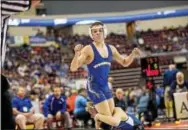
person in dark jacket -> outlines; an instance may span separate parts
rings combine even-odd
[[[165,71],[163,77],[163,83],[164,87],[169,86],[170,86],[173,81],[176,80],[176,74],[178,71],[178,70],[174,64],[169,65],[169,68],[166,70]]]
[[[171,117],[172,119],[173,114],[172,107],[172,103],[173,103],[171,98],[170,97],[169,92],[170,94],[170,86],[173,81],[176,80],[176,74],[178,71],[178,70],[174,64],[170,64],[168,69],[166,70],[165,70],[163,78],[163,81],[164,91],[165,89],[164,94],[164,102],[166,110],[166,117],[169,118],[169,121]]]
[[[54,87],[53,90],[53,94],[48,97],[44,103],[43,108],[43,112],[45,116],[49,120],[47,120],[49,128],[51,128],[52,124],[53,117],[54,118],[58,121],[62,121],[62,123],[66,123],[65,124],[68,129],[71,129],[72,125],[70,115],[66,110],[66,100],[65,96],[62,96],[61,93],[61,89],[58,87]]]

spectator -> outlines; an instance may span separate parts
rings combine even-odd
[[[188,81],[186,80],[184,80],[184,74],[182,72],[178,72],[176,75],[176,80],[173,81],[170,87],[171,89],[172,94],[175,92],[184,92],[188,91]]]
[[[170,64],[168,69],[166,70],[165,71],[163,77],[163,84],[165,91],[164,96],[165,94],[164,99],[166,111],[166,115],[169,119],[170,118],[173,116],[172,105],[172,100],[170,96],[170,86],[172,82],[176,79],[176,73],[179,71],[175,68],[177,67],[173,64]]]
[[[72,89],[71,94],[67,99],[66,101],[67,103],[68,108],[67,106],[67,111],[72,115],[75,108],[75,101],[78,94],[77,95],[77,90],[76,89]]]
[[[89,113],[86,111],[87,100],[86,96],[87,97],[86,89],[85,88],[81,88],[80,90],[79,88],[78,94],[77,98],[76,96],[75,105],[74,114],[76,118],[76,119],[83,120],[84,122],[84,126],[86,127],[88,126],[88,122],[91,118]],[[92,120],[92,124],[94,127],[94,120]]]
[[[159,103],[160,101],[159,106],[160,112],[164,112],[163,111],[165,107],[164,100],[164,88],[160,86],[157,86],[156,91],[156,93],[159,98]]]
[[[44,35],[42,31],[41,31],[38,27],[37,32],[35,36],[40,37],[44,37]]]
[[[133,89],[132,89],[130,93],[128,95],[127,102],[128,108],[127,106],[127,111],[129,114],[133,114],[134,115],[135,114],[136,102],[136,94]]]
[[[30,95],[31,102],[34,109],[35,109],[35,113],[40,113],[39,99],[37,93],[35,91],[31,90]]]
[[[71,119],[69,114],[66,110],[66,101],[65,96],[62,96],[61,93],[61,89],[58,87],[54,87],[53,90],[53,94],[48,97],[44,103],[43,108],[43,112],[46,118],[47,116],[48,120],[48,125],[50,129],[51,127],[54,116],[57,121],[62,121],[62,125],[63,124],[65,123],[66,127],[70,130],[72,126]],[[60,128],[60,125],[59,126]]]
[[[175,109],[175,105],[173,93],[175,93],[188,92],[188,81],[184,80],[184,74],[182,72],[178,72],[176,75],[176,80],[172,82],[171,86],[170,87],[170,95],[173,101],[173,107],[174,117],[177,121]]]
[[[123,110],[126,111],[126,109],[127,105],[125,100],[124,99],[124,93],[122,89],[118,88],[116,91],[114,99],[115,107],[119,107]]]
[[[18,67],[18,72],[23,78],[26,74],[27,69],[28,69],[26,65],[22,65]]]
[[[140,98],[139,99],[138,103],[137,110],[139,117],[139,119],[141,119],[141,115],[142,113],[146,113],[147,112],[147,108],[149,100],[148,90],[145,88],[144,87],[143,92]]]
[[[39,113],[35,114],[34,108],[31,103],[31,100],[27,98],[25,98],[25,89],[21,87],[19,87],[17,92],[17,96],[12,99],[13,114],[15,115],[15,121],[19,126],[22,129],[26,129],[26,124],[27,122],[34,123],[35,125],[35,129],[43,129],[44,117],[43,115]]]
[[[10,94],[10,99],[13,99],[16,95],[17,87],[16,86],[12,86],[11,89],[8,90]]]
[[[166,116],[168,119],[169,121],[171,117],[172,119],[173,115],[173,107],[172,102],[173,104],[172,99],[170,92],[170,87],[168,87],[165,89],[165,94],[164,95],[165,99],[164,97],[166,111],[164,112],[166,112]]]

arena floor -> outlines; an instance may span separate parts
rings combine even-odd
[[[188,130],[188,121],[183,121],[179,124],[171,123],[164,123],[159,126],[154,126],[150,128],[146,128],[146,130]]]
[[[188,130],[188,121],[183,121],[181,122],[179,123],[181,124],[169,123],[161,123],[160,126],[153,126],[149,128],[150,127],[146,127],[145,130]],[[75,128],[72,130],[86,130],[86,129],[80,128]],[[28,130],[31,130],[32,128],[32,126],[28,126],[28,128],[27,126]],[[91,129],[87,129],[88,130],[96,130],[93,128],[89,128]],[[59,129],[58,129],[56,130],[61,130]]]

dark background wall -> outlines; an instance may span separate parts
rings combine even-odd
[[[188,1],[167,1],[169,0],[163,1],[114,1],[72,1],[54,0],[43,0],[43,2],[45,6],[47,9],[47,14],[72,14],[91,13],[97,13],[116,12],[122,12],[136,10],[140,10],[156,8],[167,7],[175,6],[188,5]]]

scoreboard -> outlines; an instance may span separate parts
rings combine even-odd
[[[142,58],[141,61],[141,73],[143,77],[153,77],[160,76],[161,74],[159,64],[159,58],[157,57],[145,57],[147,58]]]

